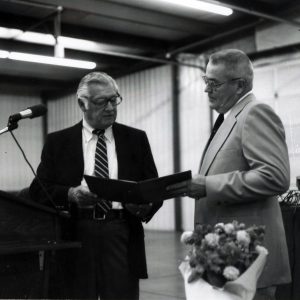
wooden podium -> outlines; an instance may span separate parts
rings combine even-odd
[[[59,268],[56,258],[56,252],[80,247],[80,243],[71,241],[65,241],[61,239],[60,222],[64,217],[58,214],[56,210],[40,204],[0,191],[0,299],[42,299],[49,298],[49,285],[51,285],[50,277],[56,277],[50,272],[57,272]],[[58,273],[58,277],[64,276]]]

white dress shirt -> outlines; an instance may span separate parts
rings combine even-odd
[[[83,149],[84,167],[84,174],[87,175],[94,176],[95,156],[96,147],[98,136],[92,133],[94,129],[88,124],[83,117],[82,140]],[[109,178],[114,179],[118,179],[118,163],[114,137],[112,129],[112,125],[106,129],[104,134],[107,148],[107,153],[109,174]],[[112,202],[112,209],[123,209],[121,202]],[[85,179],[83,177],[81,184],[87,186]]]

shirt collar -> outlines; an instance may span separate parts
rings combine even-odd
[[[83,134],[86,142],[88,142],[95,136],[93,133],[94,128],[89,125],[85,119],[84,117],[83,119]],[[113,138],[113,136],[112,125],[105,129],[105,131],[104,135],[108,142],[112,142]]]
[[[252,93],[252,90],[251,90],[248,92],[239,99],[230,109],[230,110],[227,111],[224,115],[224,119],[228,116],[234,106],[235,106],[245,98]]]

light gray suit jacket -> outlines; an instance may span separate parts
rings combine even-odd
[[[279,118],[272,109],[267,105],[256,101],[255,96],[251,94],[234,106],[222,125],[215,135],[201,161],[200,174],[206,176],[206,197],[196,200],[195,215],[195,223],[206,223],[214,225],[219,222],[227,223],[236,220],[250,226],[254,224],[266,226],[265,245],[269,252],[267,263],[258,283],[258,287],[263,287],[280,284],[287,283],[291,280],[286,241],[281,212],[276,195],[284,193],[288,189],[290,181],[290,173],[288,153],[283,126]]]

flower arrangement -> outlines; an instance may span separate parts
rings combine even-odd
[[[251,264],[258,256],[257,247],[262,244],[264,237],[265,230],[264,226],[258,226],[254,225],[248,228],[244,224],[235,221],[227,224],[219,223],[214,226],[208,225],[197,225],[193,232],[184,232],[181,237],[181,242],[191,246],[187,259],[191,268],[191,273],[187,282],[191,282],[198,278],[202,278],[214,286],[221,287],[228,281],[234,281],[243,273],[244,273]]]

